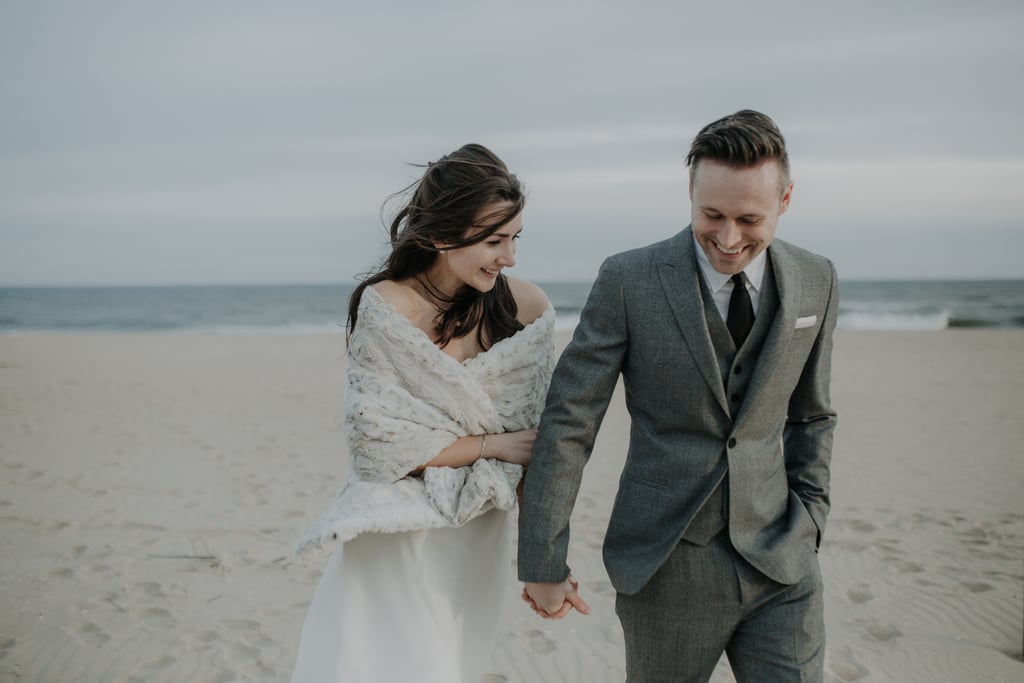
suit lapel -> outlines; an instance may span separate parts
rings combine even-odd
[[[688,227],[676,236],[658,267],[658,273],[678,327],[691,354],[712,393],[726,413],[730,412],[715,352],[711,340],[698,278],[699,274],[691,229]]]
[[[768,248],[770,266],[774,276],[779,302],[779,307],[762,347],[746,395],[755,398],[760,395],[767,382],[773,377],[779,365],[786,357],[790,342],[794,333],[802,289],[798,264],[782,242],[776,241]]]

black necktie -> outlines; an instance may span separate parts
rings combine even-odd
[[[742,272],[732,276],[733,288],[730,301],[726,323],[737,349],[741,347],[753,326],[754,318],[754,313],[751,301],[745,285]]]

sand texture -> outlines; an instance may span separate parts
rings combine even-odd
[[[341,336],[0,336],[0,683],[207,683],[288,681],[303,617],[327,557],[303,564],[291,555],[292,544],[343,481],[347,462],[341,426],[345,342]],[[839,332],[834,361],[833,399],[840,416],[833,467],[833,509],[820,557],[826,586],[827,680],[877,682],[1024,681],[1021,656],[1024,566],[1024,331],[952,330],[926,333]],[[628,436],[628,419],[619,394],[608,412],[574,515],[570,562],[594,613],[554,622],[540,620],[518,601],[519,585],[509,585],[500,645],[493,655],[489,683],[599,683],[624,681],[622,634],[614,613],[614,594],[600,560],[600,547]],[[712,680],[733,680],[724,661]]]

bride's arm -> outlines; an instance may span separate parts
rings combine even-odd
[[[435,457],[411,473],[419,475],[425,467],[460,467],[472,464],[481,458],[491,458],[522,465],[528,465],[537,429],[527,429],[519,431],[479,436],[468,436],[460,437]]]

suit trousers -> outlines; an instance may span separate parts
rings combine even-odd
[[[808,546],[808,572],[797,584],[785,585],[770,580],[745,561],[732,546],[726,528],[703,546],[683,540],[652,578],[636,595],[617,594],[616,609],[625,634],[627,683],[695,683],[708,681],[724,651],[738,683],[822,682],[824,653],[823,587],[816,553]]]

